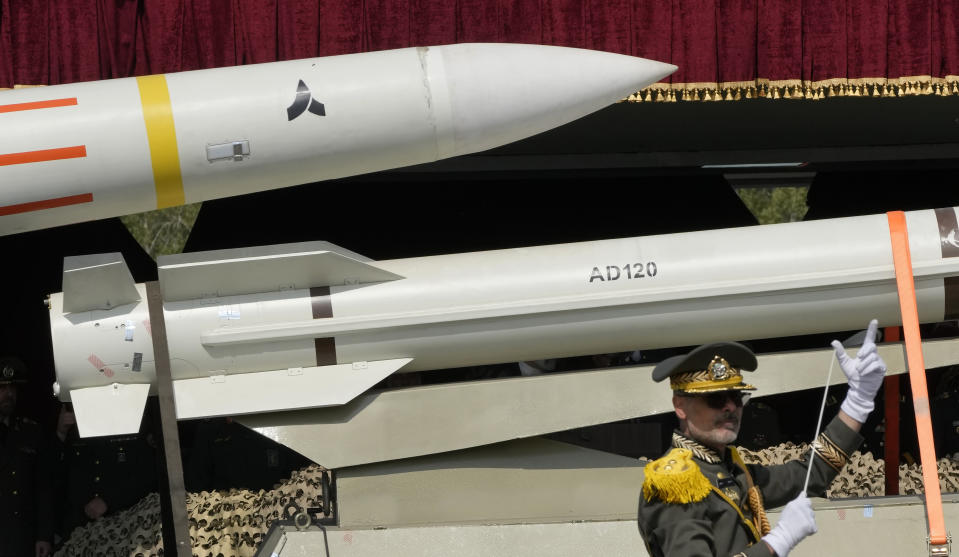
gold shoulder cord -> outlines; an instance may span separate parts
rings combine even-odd
[[[715,486],[711,486],[712,492],[716,494],[730,505],[738,513],[742,523],[746,526],[757,542],[760,540],[761,536],[755,525],[750,521],[745,518],[739,506],[735,503],[725,494]]]
[[[735,447],[729,447],[735,464],[740,467],[743,471],[747,480],[748,490],[748,504],[753,514],[752,524],[757,531],[763,535],[768,534],[771,529],[764,507],[761,493],[755,485],[746,465],[739,454]],[[757,536],[757,542],[760,536]]]

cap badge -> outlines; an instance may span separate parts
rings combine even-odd
[[[729,373],[729,368],[728,363],[725,359],[715,355],[714,358],[709,364],[708,368],[714,380],[723,380],[727,378]]]
[[[13,368],[10,366],[4,366],[2,372],[3,378],[8,379],[14,376],[15,372]]]

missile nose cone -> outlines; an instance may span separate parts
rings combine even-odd
[[[639,90],[668,76],[678,68],[674,65],[636,57],[599,51],[553,46],[506,44],[458,44],[431,48],[427,57],[436,61],[430,67],[430,82],[435,89],[442,72],[448,89],[435,97],[448,97],[452,128],[449,137],[439,137],[453,156],[477,152],[536,134],[572,121],[625,98]]]
[[[637,91],[661,80],[676,71],[678,67],[672,64],[633,56],[596,51],[582,50],[576,65],[570,69],[569,84],[574,90],[580,90],[584,96],[590,91],[607,91],[611,94],[627,91],[615,100],[620,100]]]
[[[650,84],[655,83],[670,75],[678,70],[678,66],[672,64],[645,59],[639,59],[644,61],[648,64],[650,72],[657,76]]]

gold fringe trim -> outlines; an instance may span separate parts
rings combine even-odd
[[[624,102],[674,102],[678,100],[689,101],[733,101],[752,98],[795,99],[807,99],[818,100],[831,97],[859,96],[878,97],[895,97],[924,95],[953,96],[959,95],[959,75],[948,75],[939,79],[928,76],[907,76],[896,78],[859,78],[855,79],[835,78],[819,81],[785,80],[772,81],[762,78],[751,81],[729,82],[656,83],[627,97]],[[42,85],[15,84],[13,90],[46,86]],[[0,87],[0,91],[11,89]]]
[[[709,83],[657,83],[629,96],[624,102],[719,101],[732,101],[754,98],[789,99],[804,99],[819,100],[832,97],[896,97],[926,95],[949,96],[959,95],[959,76],[949,75],[941,78],[934,78],[930,76],[907,76],[896,78],[877,77],[852,79],[838,78],[817,81],[789,80],[770,81],[762,78],[752,81]]]
[[[712,485],[703,474],[693,459],[691,451],[684,449],[674,448],[663,457],[646,465],[644,471],[643,496],[648,501],[659,499],[667,503],[673,503],[684,504],[701,501],[712,491]]]
[[[44,87],[47,85],[32,85],[18,84],[14,84],[14,86],[12,89],[21,89],[39,87]],[[6,88],[0,87],[0,91],[8,90],[12,90],[10,89],[12,88]]]

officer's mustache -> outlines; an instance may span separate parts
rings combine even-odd
[[[723,414],[717,417],[716,424],[721,424],[726,422],[730,422],[734,424],[734,425],[738,425],[739,419],[734,412],[724,412]]]

